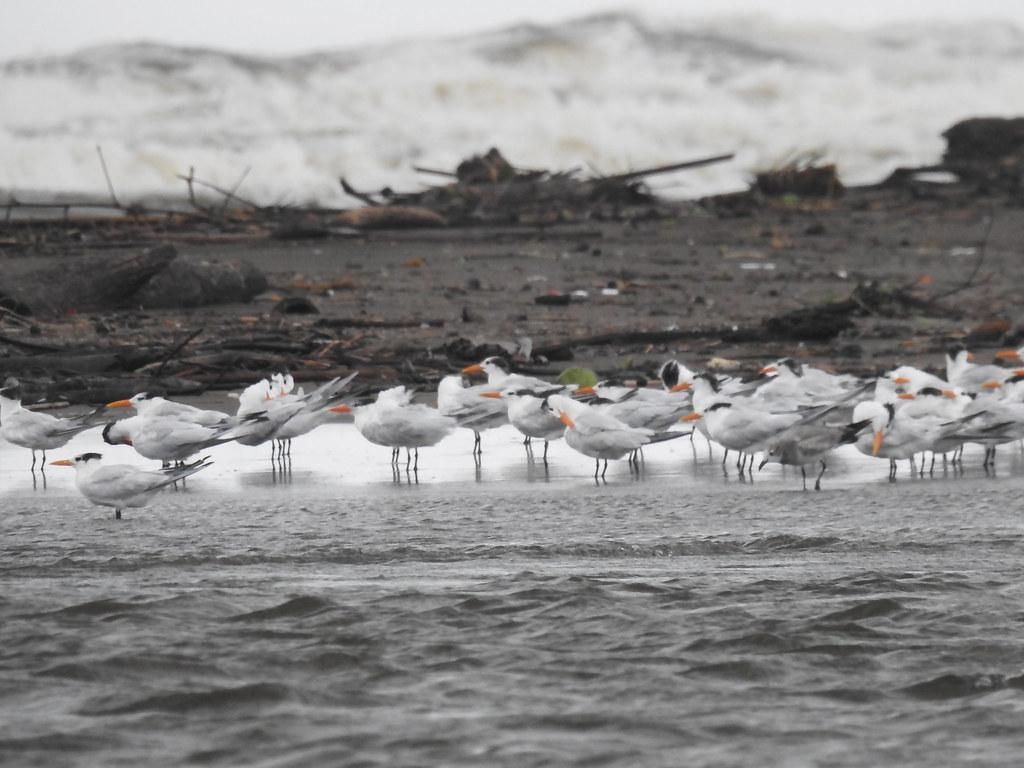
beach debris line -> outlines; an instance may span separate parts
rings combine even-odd
[[[373,208],[399,206],[432,211],[453,226],[475,224],[550,224],[589,218],[614,219],[660,214],[660,201],[646,186],[645,179],[656,175],[692,169],[731,160],[734,154],[725,154],[645,168],[612,175],[583,175],[577,170],[556,171],[518,168],[508,161],[496,147],[484,153],[466,158],[452,172],[419,166],[415,168],[423,173],[446,178],[446,183],[415,192],[399,192],[386,188],[375,194],[356,190],[344,177],[340,181],[343,191]]]

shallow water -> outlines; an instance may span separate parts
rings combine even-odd
[[[594,484],[590,462],[553,443],[549,471],[528,462],[510,429],[485,434],[482,467],[473,467],[468,432],[421,453],[418,477],[388,467],[388,450],[369,446],[347,425],[335,425],[294,443],[291,475],[271,472],[267,449],[223,446],[212,451],[215,466],[120,521],[76,495],[72,471],[51,467],[45,489],[33,490],[25,452],[0,445],[0,764],[7,765],[750,765],[989,765],[1018,763],[1024,705],[1024,531],[1020,523],[1024,463],[1017,448],[1003,451],[994,477],[980,471],[980,454],[967,451],[965,473],[886,482],[887,464],[844,450],[831,464],[822,493],[801,492],[799,474],[773,467],[742,483],[687,440],[652,446],[639,479],[622,464],[610,467],[607,484]],[[96,448],[97,435],[86,433],[60,455]],[[128,447],[117,447],[107,460],[143,464]]]

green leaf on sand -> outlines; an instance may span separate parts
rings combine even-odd
[[[596,373],[590,369],[577,367],[567,369],[560,374],[558,378],[558,383],[565,384],[574,384],[578,386],[594,386],[598,380]]]

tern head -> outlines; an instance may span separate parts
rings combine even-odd
[[[691,389],[694,373],[684,365],[673,359],[665,362],[659,370],[657,376],[662,382],[665,389],[671,392],[677,392]]]
[[[133,445],[131,438],[126,434],[124,430],[118,427],[119,422],[112,421],[107,423],[102,432],[102,439],[108,444],[113,445],[124,444]]]
[[[958,342],[950,346],[946,351],[947,360],[959,363],[968,362],[973,362],[974,358],[973,354],[969,352],[963,344]]]
[[[784,448],[779,444],[774,444],[769,446],[764,455],[763,459],[760,463],[758,469],[761,470],[769,463],[781,463],[783,460]]]
[[[710,372],[703,372],[698,374],[693,378],[696,380],[701,380],[707,382],[715,393],[720,392],[720,384],[716,376]]]
[[[94,452],[87,452],[74,457],[73,459],[63,459],[51,461],[50,464],[57,466],[71,466],[78,467],[87,466],[94,462],[100,462],[102,459],[102,454]]]
[[[145,400],[157,397],[146,392],[141,392],[130,398],[117,400],[107,403],[105,407],[108,408],[121,408],[134,407]]]

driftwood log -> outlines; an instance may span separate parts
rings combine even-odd
[[[71,312],[107,310],[126,306],[130,298],[155,275],[165,269],[177,256],[177,250],[171,245],[160,245],[132,255],[118,255],[81,259],[68,264],[20,275],[8,283],[0,286],[0,293],[20,305],[22,313],[46,316],[61,316]]]

